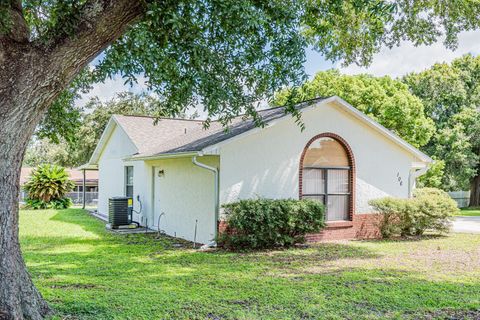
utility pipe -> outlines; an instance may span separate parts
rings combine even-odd
[[[196,155],[191,158],[193,159],[192,160],[193,164],[197,166],[210,171],[214,173],[214,194],[215,210],[214,214],[215,218],[214,233],[214,242],[213,240],[212,246],[216,246],[216,239],[218,235],[218,231],[219,209],[219,173],[217,168],[209,166],[205,164],[198,161],[197,159],[197,155]]]
[[[408,195],[410,199],[413,195],[413,187],[415,182],[417,178],[426,173],[430,166],[428,164],[423,167],[419,168],[420,167],[415,167],[410,169],[408,180]]]

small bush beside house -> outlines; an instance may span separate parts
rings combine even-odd
[[[24,187],[25,191],[27,192],[26,207],[33,209],[46,209],[50,208],[55,209],[64,209],[70,207],[72,204],[72,200],[64,196],[75,187],[75,183],[71,181],[68,174],[64,168],[56,165],[44,164],[33,170],[32,173]]]
[[[324,216],[324,207],[321,203],[310,200],[303,200],[283,199],[279,200],[269,199],[256,199],[252,200],[243,200],[223,206],[226,217],[227,229],[219,236],[218,243],[228,249],[257,249],[279,247],[287,247],[295,244],[305,242],[305,234],[318,232],[325,227]]]
[[[379,227],[383,237],[388,238],[398,236],[405,236],[422,235],[425,231],[430,230],[434,232],[443,233],[448,232],[451,222],[451,217],[458,212],[455,201],[450,198],[447,193],[441,190],[433,188],[421,188],[415,190],[412,199],[401,199],[389,197],[373,200],[369,202],[371,206],[383,216]]]

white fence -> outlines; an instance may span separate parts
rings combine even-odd
[[[83,193],[81,192],[71,192],[66,194],[66,197],[70,198],[74,204],[79,205],[83,204]],[[86,205],[97,205],[98,199],[98,192],[87,192],[85,193]],[[27,195],[25,191],[21,191],[19,198],[19,203],[24,203],[25,199]]]
[[[71,192],[66,194],[66,197],[70,198],[74,204],[82,204],[83,202],[83,192]],[[98,200],[98,192],[87,192],[89,191],[85,192],[86,205],[96,205]]]
[[[457,202],[458,207],[462,208],[464,207],[468,207],[470,198],[470,191],[456,191],[452,192],[448,192],[451,198]]]

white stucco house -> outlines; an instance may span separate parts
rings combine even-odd
[[[153,229],[160,229],[173,236],[193,241],[196,225],[197,229],[196,242],[209,243],[217,234],[223,204],[243,199],[259,197],[276,198],[311,198],[326,203],[328,229],[317,235],[311,235],[310,240],[376,236],[375,215],[368,203],[371,199],[387,196],[408,198],[414,187],[416,177],[426,171],[432,159],[338,97],[315,99],[298,105],[306,129],[302,131],[291,116],[281,108],[274,108],[258,112],[267,126],[262,128],[256,127],[251,119],[235,118],[227,132],[218,122],[213,122],[208,130],[204,130],[202,121],[178,119],[160,119],[155,126],[153,118],[115,115],[111,118],[87,166],[99,169],[99,195],[98,212],[104,215],[108,214],[108,198],[116,196],[134,196],[136,210],[140,210],[137,196],[142,202],[142,211],[134,219]]]

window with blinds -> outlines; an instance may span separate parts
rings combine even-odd
[[[349,220],[349,206],[351,194],[350,178],[351,170],[347,153],[344,147],[336,140],[332,138],[324,137],[318,139],[311,143],[305,154],[303,163],[302,188],[302,197],[319,201],[325,204],[326,208],[326,221]]]
[[[125,166],[125,195],[128,197],[133,197],[133,166]]]

